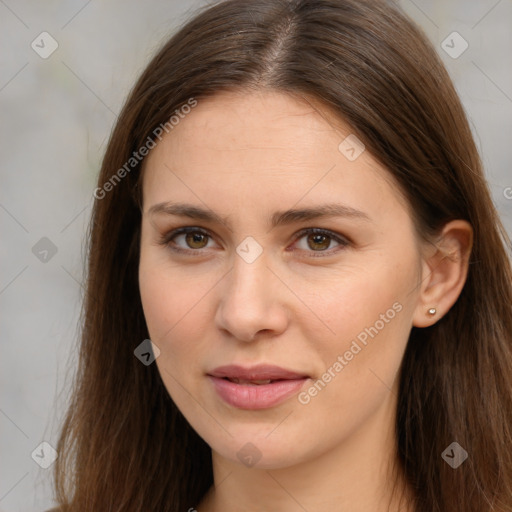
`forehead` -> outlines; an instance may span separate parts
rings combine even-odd
[[[185,115],[166,137],[168,145],[177,149],[176,145],[185,143],[190,147],[195,147],[205,151],[210,149],[218,151],[266,151],[272,154],[272,150],[289,148],[300,154],[298,143],[312,148],[322,143],[326,144],[333,143],[337,148],[337,141],[344,133],[349,134],[351,130],[343,122],[327,112],[317,101],[274,91],[257,91],[236,90],[219,93],[211,97],[199,100],[197,105],[189,114]],[[187,162],[193,162],[195,154],[191,154],[187,156]]]
[[[148,204],[173,199],[173,195],[187,196],[190,200],[209,197],[211,201],[227,208],[271,200],[286,203],[301,201],[304,205],[321,200],[332,202],[338,199],[349,203],[357,196],[369,199],[375,207],[388,208],[390,200],[404,206],[399,188],[390,174],[365,150],[354,161],[347,158],[340,149],[340,143],[354,136],[350,127],[318,102],[273,91],[229,91],[201,100],[155,147],[145,160],[143,188],[145,211]]]

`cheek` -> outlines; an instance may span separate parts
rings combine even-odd
[[[180,376],[180,381],[190,389],[194,387],[193,379],[198,370],[198,361],[212,350],[211,341],[214,314],[210,297],[220,276],[215,270],[203,271],[200,275],[184,271],[182,267],[171,264],[161,251],[150,248],[146,251],[142,250],[139,271],[139,284],[142,304],[150,339],[161,351],[156,363],[167,389],[177,404],[182,405],[188,400],[186,396],[180,398],[180,387],[172,377]]]
[[[324,278],[315,280],[314,286],[305,282],[295,291],[318,317],[330,328],[330,332],[323,328],[326,334],[324,347],[330,347],[336,340],[343,345],[343,340],[351,339],[361,332],[377,323],[378,331],[385,331],[389,325],[396,323],[406,309],[407,303],[412,301],[416,275],[415,262],[411,259],[405,259],[399,262],[386,264],[385,258],[376,257],[372,263],[368,258],[364,267],[353,267],[337,274],[332,272]],[[394,259],[389,255],[388,262]]]
[[[139,285],[142,304],[147,325],[151,339],[156,343],[164,337],[165,331],[169,329],[172,325],[172,316],[170,312],[174,311],[178,303],[175,299],[175,293],[172,293],[172,287],[166,278],[161,272],[159,267],[152,265],[149,260],[141,255],[141,261],[139,269]]]
[[[150,335],[155,343],[166,338],[176,325],[184,321],[188,316],[196,314],[196,309],[207,292],[209,287],[207,275],[202,279],[192,279],[180,268],[171,264],[163,251],[159,248],[142,247],[139,268],[139,286],[144,313]]]
[[[413,293],[417,277],[417,261],[412,250],[410,254],[402,254],[399,260],[397,255],[390,254],[385,257],[381,255],[363,269],[354,269],[349,275],[339,276],[324,287],[326,292],[317,298],[312,309],[321,313],[322,318],[334,332],[322,337],[310,330],[308,337],[311,341],[311,349],[320,356],[327,372],[329,368],[336,377],[324,374],[325,381],[332,380],[326,387],[339,389],[340,393],[332,396],[332,400],[344,399],[351,403],[353,398],[362,399],[372,390],[377,393],[392,386],[403,356],[411,328],[415,294]]]
[[[215,282],[208,282],[207,277],[191,279],[190,275],[162,260],[160,253],[150,249],[146,252],[142,251],[139,272],[139,284],[144,313],[150,338],[160,349],[160,354],[155,362],[167,392],[178,408],[198,431],[204,434],[215,431],[217,424],[191,396],[198,397],[202,394],[197,387],[197,374],[201,369],[198,364],[204,354],[208,352],[208,336],[204,336],[204,323],[199,320],[209,318],[207,295]]]
[[[346,293],[339,293],[323,299],[325,306],[335,308],[338,314],[331,324],[337,335],[328,338],[310,335],[312,353],[319,354],[323,364],[323,371],[298,398],[299,404],[298,412],[302,421],[307,422],[312,430],[318,429],[324,432],[326,446],[350,434],[385,405],[393,403],[392,390],[396,380],[410,331],[409,313],[404,303],[406,296],[402,286],[395,281],[385,286],[383,281],[369,280],[367,289],[357,286],[346,287]],[[331,425],[326,429],[325,424]]]

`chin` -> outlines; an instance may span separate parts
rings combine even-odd
[[[276,433],[268,434],[273,429],[266,429],[263,434],[260,429],[245,428],[235,434],[228,429],[233,436],[218,440],[212,443],[208,443],[212,450],[222,457],[242,466],[255,469],[283,469],[304,461],[307,457],[306,453],[297,451],[297,447],[304,448],[304,444],[300,439],[296,439],[282,431],[280,436],[275,435],[274,439],[269,439]]]

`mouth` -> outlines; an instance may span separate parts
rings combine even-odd
[[[298,392],[310,378],[311,376],[270,365],[261,365],[250,368],[246,368],[235,365],[231,365],[217,368],[206,375],[209,379],[218,395],[223,401],[236,408],[253,410],[270,408],[279,405]]]

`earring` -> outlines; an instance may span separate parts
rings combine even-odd
[[[431,315],[435,315],[436,313],[436,309],[434,308],[430,308],[428,311],[429,314]]]

